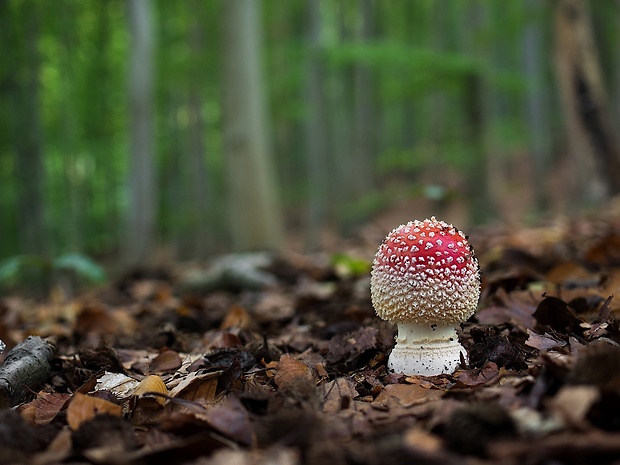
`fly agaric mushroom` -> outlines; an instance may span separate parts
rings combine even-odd
[[[373,306],[378,316],[399,326],[396,344],[389,358],[388,367],[393,371],[407,374],[432,375],[454,372],[460,363],[461,353],[466,360],[466,352],[458,340],[455,328],[475,312],[480,294],[480,282],[479,267],[472,248],[463,233],[451,225],[432,217],[423,221],[417,220],[395,228],[384,240],[376,253],[371,274],[371,297]]]

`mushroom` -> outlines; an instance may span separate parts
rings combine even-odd
[[[423,221],[416,220],[400,226],[387,235],[376,253],[371,274],[371,297],[373,306],[378,316],[398,325],[396,344],[389,358],[388,366],[391,371],[414,375],[434,375],[454,372],[459,365],[462,357],[467,361],[467,353],[456,336],[456,326],[473,314],[476,309],[480,293],[480,276],[478,262],[466,236],[452,225],[432,217]]]

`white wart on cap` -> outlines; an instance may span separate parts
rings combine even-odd
[[[480,280],[478,263],[465,235],[451,225],[432,217],[423,221],[413,221],[395,228],[384,240],[376,253],[371,274],[371,295],[373,306],[378,316],[398,325],[397,343],[389,358],[388,366],[392,371],[408,374],[432,375],[452,372],[459,366],[461,355],[466,358],[466,352],[459,342],[456,333],[456,326],[473,314],[477,306],[480,293]]]

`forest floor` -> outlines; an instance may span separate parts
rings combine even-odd
[[[430,377],[396,375],[386,372],[387,357],[394,344],[394,327],[376,317],[370,303],[368,258],[375,250],[347,252],[333,257],[289,255],[271,258],[244,274],[188,287],[189,270],[136,272],[107,287],[67,301],[54,295],[44,303],[17,296],[0,300],[0,336],[9,346],[3,356],[25,339],[43,354],[31,364],[32,376],[3,394],[6,408],[0,411],[0,463],[57,464],[61,463],[128,464],[156,463],[245,464],[376,464],[401,463],[448,464],[543,464],[620,463],[620,302],[612,297],[620,294],[620,218],[580,218],[528,229],[508,230],[497,228],[478,231],[471,238],[482,268],[483,287],[479,310],[458,331],[470,361],[453,374]]]

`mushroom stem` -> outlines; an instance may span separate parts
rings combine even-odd
[[[427,376],[454,372],[460,363],[461,355],[467,360],[467,353],[458,340],[454,325],[423,324],[408,322],[398,322],[398,334],[396,338],[396,345],[390,355],[388,363],[390,370],[399,373],[423,375]]]

